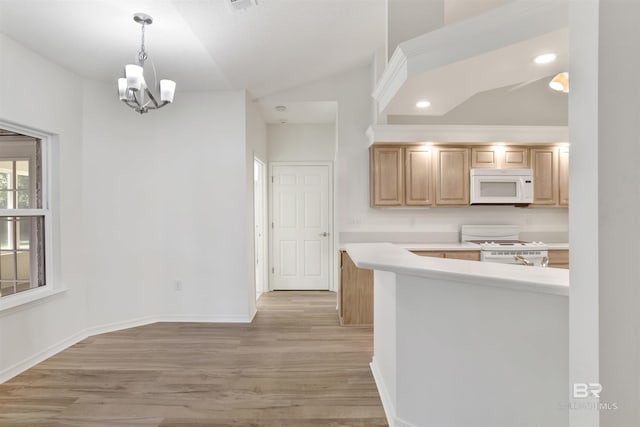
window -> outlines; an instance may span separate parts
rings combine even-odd
[[[43,180],[42,143],[39,139],[10,131],[0,129],[0,299],[46,285],[45,262],[45,227],[49,213],[45,206],[43,198]]]

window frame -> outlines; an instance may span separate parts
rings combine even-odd
[[[41,146],[40,155],[41,191],[41,208],[19,209],[0,209],[0,216],[23,217],[28,217],[32,216],[43,217],[44,227],[44,259],[45,285],[0,298],[0,313],[10,309],[43,299],[65,291],[66,290],[56,276],[56,266],[53,249],[55,243],[53,213],[53,207],[51,186],[53,181],[52,166],[52,158],[55,135],[1,120],[0,121],[0,128],[23,135],[26,137],[39,139]],[[17,142],[21,137],[15,137]]]

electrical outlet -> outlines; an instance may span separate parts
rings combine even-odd
[[[176,280],[174,281],[175,291],[181,291],[182,289],[182,281],[180,280]]]

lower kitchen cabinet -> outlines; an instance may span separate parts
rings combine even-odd
[[[411,251],[415,254],[420,256],[435,257],[453,259],[467,260],[476,261],[480,261],[480,250],[465,250],[463,251]]]
[[[549,262],[548,267],[555,268],[560,268],[569,269],[569,250],[564,249],[560,250],[556,250],[550,249],[548,253]]]
[[[373,270],[357,268],[346,251],[341,251],[340,274],[340,289],[338,301],[340,321],[342,325],[369,325],[373,324]]]

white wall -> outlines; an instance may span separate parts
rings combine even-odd
[[[570,386],[575,383],[595,383],[599,382],[599,277],[599,192],[598,113],[598,67],[599,14],[597,1],[570,2],[570,67],[571,89],[569,99],[569,127],[570,139],[575,142],[571,148],[570,187],[570,239],[571,243],[570,260]],[[599,412],[591,410],[570,410],[570,423],[571,427],[597,427],[599,423]],[[584,404],[584,399],[573,400],[573,404]],[[620,253],[618,248],[614,248],[614,254]],[[566,399],[571,401],[571,391]],[[629,224],[620,224],[625,228]],[[609,386],[605,383],[605,392]]]
[[[637,19],[640,14],[640,3],[636,1],[599,0],[599,18],[597,104],[598,146],[588,145],[591,155],[597,155],[598,203],[598,228],[599,306],[599,382],[604,386],[600,402],[617,402],[618,410],[600,410],[600,425],[608,427],[640,426],[640,275],[638,268],[640,257],[636,244],[640,239],[640,230],[637,226],[640,203],[640,122],[639,118],[640,104],[640,82],[637,77],[637,71],[640,67],[640,56],[636,53],[640,32]],[[593,224],[584,230],[591,232]]]
[[[525,238],[553,241],[566,241],[568,232],[567,209],[526,209],[503,206],[480,206],[468,208],[406,209],[374,209],[370,207],[369,184],[369,143],[364,131],[372,124],[372,72],[368,66],[352,70],[325,80],[266,97],[269,102],[284,103],[291,101],[338,101],[337,135],[338,141],[336,168],[337,229],[343,242],[352,241],[380,240],[379,232],[389,231],[394,233],[383,237],[387,241],[395,235],[404,240],[410,237],[435,241],[457,241],[460,225],[468,223],[511,224],[521,225]]]
[[[53,189],[54,250],[50,260],[56,271],[55,281],[68,290],[43,300],[0,312],[0,382],[91,333],[158,320],[248,321],[255,310],[252,270],[247,268],[252,254],[252,202],[247,190],[252,184],[254,152],[266,157],[266,127],[255,110],[249,108],[245,91],[227,92],[177,93],[175,104],[140,117],[117,100],[113,85],[84,80],[48,62],[0,34],[0,120],[54,134],[52,155],[54,164]],[[176,290],[175,281],[181,281],[181,290]]]
[[[81,170],[82,150],[82,83],[76,76],[36,55],[13,41],[0,34],[0,120],[54,134],[53,161],[56,173],[53,178],[54,188],[58,190],[54,197],[57,202],[52,208],[54,227],[53,263],[56,270],[56,276],[47,278],[50,283],[55,282],[68,289],[64,292],[35,303],[23,305],[0,313],[0,382],[73,340],[85,328],[85,293],[86,283],[83,276],[84,242],[83,238],[81,193],[83,187]]]
[[[87,251],[88,281],[91,285],[88,302],[90,327],[156,316],[178,320],[247,320],[249,315],[247,300],[249,281],[246,262],[248,250],[247,223],[245,120],[245,92],[177,93],[175,103],[162,110],[140,116],[123,106],[113,94],[112,87],[101,83],[85,82],[84,151],[83,159],[85,191],[86,237],[90,245]],[[181,281],[182,290],[176,291],[175,280]]]
[[[246,180],[247,214],[247,230],[251,230],[247,234],[247,244],[248,250],[247,263],[248,279],[249,283],[248,292],[248,304],[250,318],[256,313],[256,303],[255,250],[255,237],[254,228],[255,208],[254,203],[255,199],[254,172],[254,158],[257,157],[266,165],[269,159],[267,137],[267,126],[262,117],[256,105],[250,98],[248,93],[245,94],[246,117]],[[265,242],[267,238],[265,235]]]
[[[270,161],[334,161],[336,152],[336,131],[335,124],[268,124],[268,152]]]

